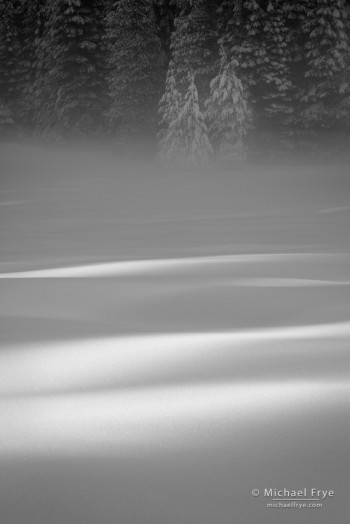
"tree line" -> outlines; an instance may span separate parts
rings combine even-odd
[[[339,146],[347,143],[350,120],[350,35],[349,2],[344,0],[32,0],[0,0],[0,131],[3,136],[30,136],[52,141],[91,137],[107,137],[120,144],[157,143],[159,161],[172,165],[204,165],[213,160],[224,163],[241,162],[251,150],[289,150],[296,147],[316,147],[327,139]]]

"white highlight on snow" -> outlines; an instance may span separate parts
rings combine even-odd
[[[275,328],[244,331],[209,333],[177,333],[81,340],[54,342],[20,346],[15,349],[4,347],[0,354],[0,395],[47,394],[45,393],[100,386],[107,387],[123,386],[128,383],[136,385],[139,380],[165,375],[176,368],[189,371],[201,366],[206,359],[215,363],[215,359],[220,349],[229,348],[231,355],[239,358],[239,349],[258,345],[265,352],[268,343],[275,342],[301,341],[323,339],[347,339],[350,335],[350,322],[344,323]]]
[[[138,274],[151,273],[163,271],[171,271],[175,269],[190,268],[197,265],[205,265],[220,264],[268,262],[274,261],[303,260],[325,259],[329,256],[343,256],[341,255],[334,255],[311,253],[279,253],[275,254],[257,254],[233,255],[180,258],[167,259],[121,261],[72,267],[67,267],[19,272],[0,273],[0,279],[41,278],[75,278],[98,277],[121,276],[131,274]]]
[[[271,430],[271,424],[280,424],[283,417],[290,417],[296,413],[306,414],[320,408],[329,410],[329,403],[336,402],[338,409],[347,407],[344,399],[348,398],[350,385],[342,383],[286,382],[231,384],[212,384],[168,387],[124,392],[95,393],[24,399],[14,399],[0,402],[0,414],[2,429],[0,433],[0,454],[49,454],[71,453],[75,454],[117,452],[129,447],[165,448],[186,445],[200,445],[204,442],[221,438],[229,429],[230,438],[235,437],[235,445],[246,440],[254,425]]]

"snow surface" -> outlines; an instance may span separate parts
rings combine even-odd
[[[2,199],[17,204],[0,206],[2,261],[0,267],[0,482],[2,522],[21,524],[81,523],[155,524],[270,523],[276,519],[286,524],[298,522],[306,515],[308,523],[340,522],[347,511],[349,411],[350,262],[348,213],[321,211],[346,207],[348,182],[344,167],[265,168],[234,172],[160,172],[145,165],[126,166],[84,154],[61,158],[58,152],[28,155],[23,150],[21,155],[2,156]],[[292,489],[315,488],[336,490],[336,500],[325,501],[323,509],[268,510],[262,497],[252,498],[251,489]]]

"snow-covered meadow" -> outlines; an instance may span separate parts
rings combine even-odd
[[[173,523],[204,524],[294,522],[340,523],[347,507],[350,370],[349,346],[350,322],[349,184],[346,166],[253,166],[233,172],[196,171],[188,172],[162,171],[147,164],[118,164],[110,154],[48,152],[8,147],[1,157],[0,222],[1,245],[0,286],[0,462],[1,522],[18,524]],[[268,509],[263,497],[253,498],[250,491],[263,488],[316,489],[335,490],[336,498],[325,502],[323,509]]]

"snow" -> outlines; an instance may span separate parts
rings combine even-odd
[[[250,495],[253,488],[263,488],[269,478],[279,489],[287,483],[296,487],[302,478],[306,485],[336,490],[337,512],[346,514],[348,501],[344,489],[344,457],[348,455],[349,385],[349,289],[350,273],[348,196],[349,192],[348,166],[328,165],[252,166],[239,169],[165,170],[145,162],[123,164],[106,152],[41,150],[9,145],[1,150],[2,194],[6,200],[25,204],[0,206],[2,261],[0,267],[0,413],[2,424],[0,435],[2,514],[19,524],[98,523],[153,524],[248,522],[271,523],[271,513]],[[308,524],[334,522],[334,505],[330,502],[320,511],[308,511]],[[283,522],[292,524],[292,512],[286,512]]]

